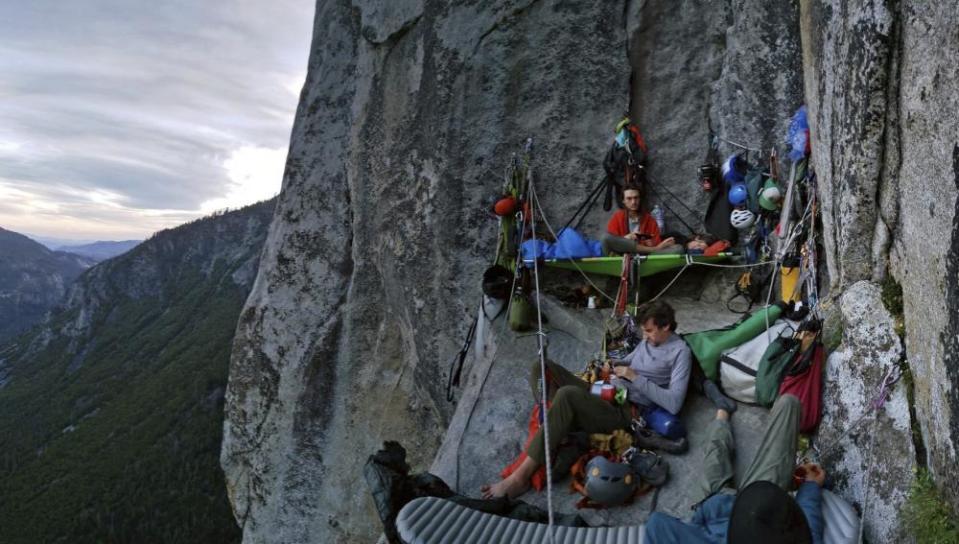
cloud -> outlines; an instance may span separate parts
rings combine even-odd
[[[237,208],[249,203],[269,199],[276,195],[280,189],[275,182],[282,179],[287,153],[287,148],[273,149],[249,146],[234,151],[229,158],[225,160],[223,165],[227,172],[231,182],[227,194],[204,202],[200,208],[206,213],[226,208]]]
[[[235,0],[231,2],[88,0],[81,2],[34,0],[0,3],[0,74],[0,194],[0,226],[54,236],[103,234],[115,238],[141,237],[223,206],[236,207],[279,192],[292,121],[305,74],[312,30],[313,2],[309,0]]]

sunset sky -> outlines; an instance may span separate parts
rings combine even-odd
[[[293,118],[305,74],[311,38],[314,2],[310,0],[235,0],[211,2],[188,0],[139,1],[123,0],[32,0],[0,3],[0,173],[0,227],[24,233],[62,238],[115,240],[146,237],[154,231],[176,225],[224,207],[234,208],[270,197],[279,192]]]

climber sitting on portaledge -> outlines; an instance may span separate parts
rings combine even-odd
[[[656,253],[682,253],[683,249],[681,245],[676,244],[673,238],[662,239],[660,230],[655,220],[646,210],[642,201],[640,187],[633,185],[627,185],[623,191],[623,200],[624,208],[615,212],[607,224],[607,233],[603,235],[601,241],[604,254],[608,255],[612,253],[639,253],[643,254]]]

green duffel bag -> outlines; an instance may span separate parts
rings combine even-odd
[[[785,371],[799,352],[800,341],[790,336],[784,336],[776,339],[769,345],[760,361],[757,371],[755,391],[757,404],[770,408],[778,397],[780,387]]]
[[[740,345],[752,339],[767,329],[767,323],[771,325],[778,319],[782,312],[782,308],[777,305],[771,305],[758,311],[744,320],[730,327],[687,334],[683,336],[694,356],[699,363],[707,378],[715,382],[719,382],[719,361],[723,351]]]

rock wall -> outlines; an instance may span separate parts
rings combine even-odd
[[[959,364],[956,347],[959,336],[959,241],[957,214],[959,120],[946,112],[956,111],[957,69],[952,59],[959,43],[955,28],[959,15],[955,3],[935,4],[913,1],[835,1],[802,1],[802,24],[805,80],[813,140],[813,160],[819,180],[827,256],[832,284],[841,289],[863,279],[883,280],[889,273],[903,288],[906,354],[915,382],[915,410],[930,466],[939,484],[959,510],[959,493],[956,445],[959,437]]]
[[[456,351],[479,299],[478,279],[493,254],[496,227],[483,208],[501,187],[503,167],[529,135],[535,138],[533,167],[545,209],[558,228],[602,177],[601,161],[612,138],[611,128],[630,104],[654,151],[652,173],[675,186],[697,215],[705,207],[694,176],[705,152],[707,115],[733,139],[744,138],[766,147],[781,138],[784,121],[801,102],[796,4],[775,13],[759,1],[683,2],[682,10],[645,2],[500,1],[487,3],[418,1],[390,2],[336,0],[318,3],[309,72],[293,132],[284,183],[257,280],[239,324],[233,355],[222,458],[232,502],[247,543],[282,539],[289,542],[370,540],[378,531],[371,503],[359,482],[361,462],[385,439],[399,439],[410,448],[412,465],[425,466],[436,451],[455,406],[444,401],[446,363]],[[595,234],[606,216],[597,208],[583,226]],[[764,34],[754,39],[744,33],[761,23]],[[794,66],[782,68],[780,54],[796,60]],[[746,110],[751,116],[736,126],[733,119]],[[701,14],[711,14],[702,33]],[[749,134],[733,135],[747,125]]]
[[[863,281],[851,285],[843,294],[839,302],[843,334],[842,345],[830,355],[827,361],[823,394],[824,414],[815,440],[816,452],[835,483],[834,491],[856,505],[863,517],[864,533],[868,542],[903,542],[906,538],[900,516],[916,467],[916,454],[911,437],[911,419],[906,389],[902,384],[891,388],[881,410],[875,410],[873,404],[885,379],[898,374],[903,347],[895,329],[893,318],[883,306],[880,288],[874,283]]]
[[[222,458],[231,498],[247,542],[328,542],[371,541],[380,530],[359,468],[384,439],[401,440],[410,450],[412,465],[424,466],[434,454],[455,406],[445,401],[445,372],[479,301],[479,278],[494,252],[496,224],[483,208],[502,186],[504,165],[530,135],[535,138],[535,170],[546,205],[558,220],[571,213],[593,183],[603,155],[628,94],[628,74],[622,4],[531,1],[481,3],[320,1],[309,73],[296,120],[282,193],[256,284],[240,322],[233,357]]]
[[[782,148],[791,115],[803,102],[802,58],[799,37],[799,12],[797,3],[744,0],[709,2],[685,0],[678,2],[632,2],[628,8],[629,52],[632,69],[632,113],[650,144],[649,169],[653,181],[651,197],[663,202],[693,228],[698,230],[710,196],[698,184],[697,169],[706,160],[710,125],[720,138],[719,146],[721,158],[742,150],[730,141],[760,151],[749,151],[749,161],[766,160],[772,147]],[[685,227],[671,212],[666,216],[670,229],[685,232]]]
[[[954,445],[959,438],[958,407],[959,287],[959,153],[955,102],[956,68],[947,55],[957,49],[955,6],[900,0],[806,0],[773,4],[756,0],[574,3],[560,0],[472,2],[332,0],[318,3],[309,71],[295,123],[284,183],[256,283],[240,322],[233,354],[222,459],[234,508],[247,542],[369,540],[378,532],[370,500],[357,489],[360,463],[385,439],[400,439],[409,447],[411,464],[424,467],[435,453],[455,406],[444,401],[445,365],[455,352],[479,301],[478,278],[492,257],[496,227],[484,208],[501,187],[503,167],[529,136],[534,137],[533,169],[547,214],[558,228],[602,177],[601,164],[616,120],[628,108],[650,144],[650,173],[663,189],[654,192],[695,228],[706,203],[694,177],[706,151],[706,119],[722,137],[766,152],[782,143],[789,117],[806,95],[813,135],[813,159],[821,195],[826,260],[834,294],[862,280],[896,279],[904,289],[907,356],[915,378],[916,411],[933,471],[959,505]],[[586,233],[598,233],[605,216],[598,208],[584,222]],[[849,380],[872,380],[867,371]],[[722,155],[737,149],[724,141]]]

